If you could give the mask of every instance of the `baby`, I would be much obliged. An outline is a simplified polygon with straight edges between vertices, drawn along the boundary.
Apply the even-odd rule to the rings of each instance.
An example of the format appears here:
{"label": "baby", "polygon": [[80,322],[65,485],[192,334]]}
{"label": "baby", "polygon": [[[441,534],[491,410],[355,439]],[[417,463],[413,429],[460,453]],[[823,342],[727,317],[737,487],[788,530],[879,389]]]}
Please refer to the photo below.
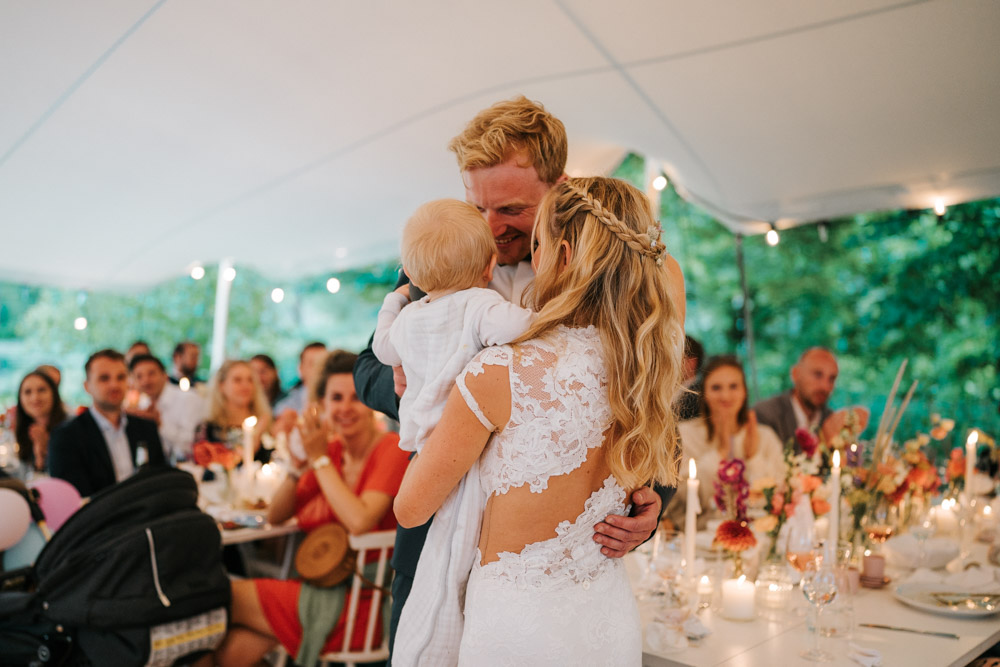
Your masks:
{"label": "baby", "polygon": [[525,332],[535,316],[532,311],[516,306],[485,286],[490,282],[497,259],[495,241],[487,224],[475,207],[457,200],[441,199],[422,205],[407,222],[403,231],[401,255],[404,271],[412,283],[427,294],[404,309],[409,302],[407,285],[387,295],[380,310],[372,347],[377,358],[384,364],[403,367],[407,386],[400,403],[400,449],[419,452],[431,431],[440,419],[447,398],[457,376],[479,351],[488,346],[509,343]]}

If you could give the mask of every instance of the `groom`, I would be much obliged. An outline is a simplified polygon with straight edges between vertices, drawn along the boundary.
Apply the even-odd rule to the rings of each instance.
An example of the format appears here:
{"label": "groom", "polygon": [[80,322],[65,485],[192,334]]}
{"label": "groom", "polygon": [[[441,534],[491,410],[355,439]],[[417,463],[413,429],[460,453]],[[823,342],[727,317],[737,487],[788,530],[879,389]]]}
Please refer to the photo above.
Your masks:
{"label": "groom", "polygon": [[[491,229],[497,245],[498,264],[489,287],[515,303],[519,303],[522,292],[534,277],[530,262],[531,234],[538,205],[550,187],[566,179],[567,139],[563,124],[540,105],[522,97],[495,104],[478,114],[461,133],[449,143],[449,149],[456,153],[466,191],[466,200],[481,212]],[[620,557],[647,539],[656,527],[661,508],[672,494],[672,489],[663,490],[667,498],[644,486],[632,493],[633,517],[611,516],[595,526],[595,540],[602,545],[602,553],[610,557]],[[373,354],[370,343],[355,365],[354,378],[360,399],[370,407],[398,419],[398,396],[406,386],[399,370],[394,384],[393,369],[380,364]],[[392,587],[392,613],[390,629],[390,648],[391,652],[400,615],[410,590],[429,523],[414,529],[398,528],[392,562],[395,572]],[[667,255],[671,273],[682,281],[676,261]]]}

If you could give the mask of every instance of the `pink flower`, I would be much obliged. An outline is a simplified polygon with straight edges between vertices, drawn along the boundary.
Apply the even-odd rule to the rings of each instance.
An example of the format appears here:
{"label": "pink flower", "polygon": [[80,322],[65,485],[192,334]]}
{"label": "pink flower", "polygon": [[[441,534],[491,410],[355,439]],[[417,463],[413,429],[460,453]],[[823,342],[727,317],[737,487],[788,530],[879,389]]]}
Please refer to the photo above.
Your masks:
{"label": "pink flower", "polygon": [[811,458],[815,453],[819,444],[818,438],[811,432],[807,429],[799,428],[795,430],[795,439],[800,449],[807,457]]}
{"label": "pink flower", "polygon": [[723,461],[719,468],[718,473],[719,480],[724,483],[729,484],[740,482],[743,480],[743,475],[745,470],[745,466],[742,460],[736,458],[725,461]]}

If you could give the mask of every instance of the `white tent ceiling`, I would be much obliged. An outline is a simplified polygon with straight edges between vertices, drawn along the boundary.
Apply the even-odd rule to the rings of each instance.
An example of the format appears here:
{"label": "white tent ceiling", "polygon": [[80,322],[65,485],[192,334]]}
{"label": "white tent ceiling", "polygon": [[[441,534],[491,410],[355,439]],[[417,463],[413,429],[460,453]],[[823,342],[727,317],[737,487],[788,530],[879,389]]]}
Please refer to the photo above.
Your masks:
{"label": "white tent ceiling", "polygon": [[762,232],[765,220],[787,225],[865,210],[930,206],[937,196],[949,204],[1000,194],[1000,3],[995,0],[759,0],[755,2],[552,0],[379,2],[226,0],[3,0],[0,9],[0,279],[86,288],[132,288],[182,274],[191,264],[228,258],[278,278],[324,271],[395,255],[400,225],[418,204],[433,197],[464,195],[447,143],[480,108],[520,93],[542,102],[566,123],[570,139],[570,174],[604,172],[628,149],[657,160],[682,192],[738,230]]}

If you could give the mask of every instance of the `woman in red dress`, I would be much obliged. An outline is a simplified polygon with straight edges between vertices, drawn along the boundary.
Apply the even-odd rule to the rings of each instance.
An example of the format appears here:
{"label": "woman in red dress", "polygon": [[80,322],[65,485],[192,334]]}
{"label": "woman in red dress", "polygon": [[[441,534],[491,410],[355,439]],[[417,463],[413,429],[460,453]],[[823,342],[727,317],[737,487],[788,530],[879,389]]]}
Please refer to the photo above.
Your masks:
{"label": "woman in red dress", "polygon": [[[339,522],[352,534],[357,535],[376,530],[392,530],[397,526],[392,506],[408,462],[408,454],[397,447],[398,435],[380,430],[373,411],[360,402],[355,391],[352,372],[356,354],[336,350],[328,356],[313,395],[319,406],[307,409],[306,424],[300,427],[308,460],[298,481],[290,475],[276,493],[269,512],[269,520],[275,524],[296,515],[302,529],[308,531],[330,522]],[[232,627],[215,657],[220,665],[253,665],[280,642],[293,658],[298,652],[303,630],[298,614],[298,601],[302,582],[291,580],[256,579],[232,581]],[[341,618],[327,637],[324,652],[335,650],[342,644],[345,619]],[[359,600],[358,618],[367,618],[367,597]],[[357,643],[361,644],[361,632],[355,631]]]}

